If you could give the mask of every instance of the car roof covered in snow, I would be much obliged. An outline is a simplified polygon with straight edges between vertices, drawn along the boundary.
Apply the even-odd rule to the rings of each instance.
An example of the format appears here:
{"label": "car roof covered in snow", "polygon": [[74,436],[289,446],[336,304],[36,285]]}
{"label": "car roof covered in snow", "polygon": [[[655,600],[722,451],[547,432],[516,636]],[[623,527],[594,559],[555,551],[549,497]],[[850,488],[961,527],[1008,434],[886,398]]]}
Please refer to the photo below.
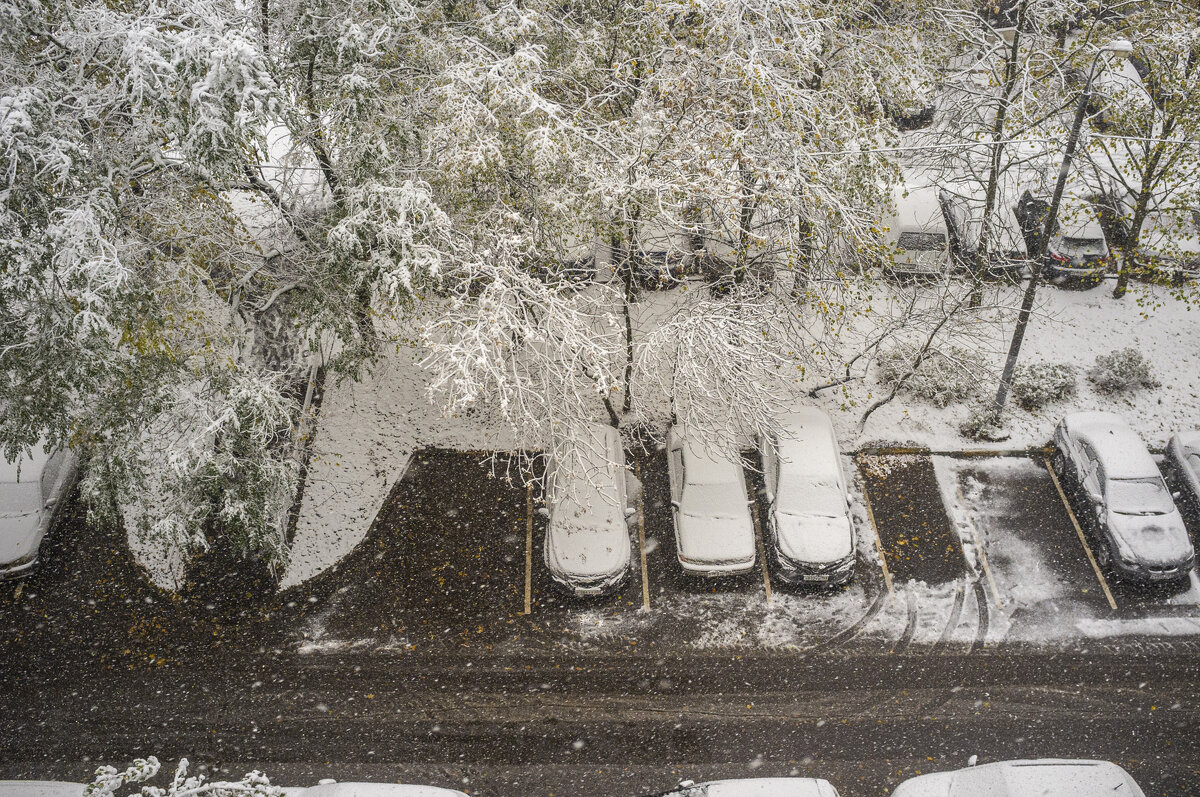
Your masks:
{"label": "car roof covered in snow", "polygon": [[892,238],[898,237],[901,232],[916,231],[935,233],[946,233],[945,220],[941,210],[937,187],[931,184],[915,182],[909,183],[900,183],[895,186],[894,193],[895,211],[885,222]]}
{"label": "car roof covered in snow", "polygon": [[671,793],[685,795],[702,794],[706,797],[838,797],[838,793],[831,783],[823,779],[795,777],[779,777],[777,778],[760,778],[717,780],[686,787]]}
{"label": "car roof covered in snow", "polygon": [[309,787],[290,787],[284,789],[285,797],[466,797],[463,792],[433,786],[387,783],[345,782],[347,783],[327,783]]}
{"label": "car roof covered in snow", "polygon": [[42,471],[51,455],[43,450],[43,444],[40,440],[31,450],[27,450],[11,462],[0,455],[0,483],[35,482],[41,478]]}
{"label": "car roof covered in snow", "polygon": [[1074,436],[1088,443],[1102,460],[1107,477],[1134,479],[1161,476],[1144,442],[1122,417],[1114,413],[1096,411],[1073,413],[1064,418],[1068,431]]}
{"label": "car roof covered in snow", "polygon": [[779,417],[780,432],[778,442],[781,455],[789,460],[788,469],[794,473],[835,476],[840,473],[838,462],[839,453],[831,419],[821,408],[808,406],[800,406]]}
{"label": "car roof covered in snow", "polygon": [[12,780],[0,780],[0,797],[82,797],[86,788],[84,784],[78,783],[56,781]]}
{"label": "car roof covered in snow", "polygon": [[1142,797],[1141,790],[1124,769],[1113,763],[1104,761],[1044,759],[1036,760],[999,762],[961,770],[956,774],[953,795],[985,793],[978,786],[985,780],[1000,788],[986,793],[1013,797],[1036,795],[1047,797],[1098,797],[1102,795],[1120,797]]}
{"label": "car roof covered in snow", "polygon": [[1200,430],[1177,432],[1172,438],[1171,443],[1178,443],[1178,446],[1188,453],[1200,453]]}

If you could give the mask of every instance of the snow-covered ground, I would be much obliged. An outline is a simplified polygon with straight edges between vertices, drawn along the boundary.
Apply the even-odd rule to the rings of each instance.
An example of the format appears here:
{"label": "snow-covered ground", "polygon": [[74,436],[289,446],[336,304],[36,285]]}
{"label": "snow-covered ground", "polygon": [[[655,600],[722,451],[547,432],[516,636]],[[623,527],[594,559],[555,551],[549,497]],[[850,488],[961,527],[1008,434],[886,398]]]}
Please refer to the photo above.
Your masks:
{"label": "snow-covered ground", "polygon": [[[1047,444],[1061,415],[1076,410],[1107,410],[1123,414],[1151,447],[1162,447],[1175,430],[1200,428],[1200,307],[1174,299],[1165,288],[1137,286],[1123,300],[1112,299],[1110,283],[1089,291],[1073,291],[1042,285],[1021,352],[1019,363],[1066,362],[1078,366],[1078,393],[1074,398],[1033,415],[1010,403],[1005,426],[1012,437],[990,447],[1004,449]],[[963,405],[942,409],[906,400],[903,395],[871,416],[862,435],[857,435],[858,412],[841,412],[834,415],[841,428],[843,446],[862,441],[909,442],[939,450],[989,448],[963,439],[957,429],[969,412]],[[1162,386],[1127,397],[1098,394],[1084,376],[1098,356],[1128,347],[1135,347],[1147,358]],[[1011,326],[991,351],[986,352],[995,373],[999,375],[1011,333]],[[864,383],[854,386],[852,394],[862,402],[868,393],[879,394],[879,385]],[[991,398],[998,386],[994,383],[979,386],[980,398]],[[1020,300],[1014,291],[1009,301],[1015,306]],[[825,405],[832,410],[837,408],[833,400]]]}

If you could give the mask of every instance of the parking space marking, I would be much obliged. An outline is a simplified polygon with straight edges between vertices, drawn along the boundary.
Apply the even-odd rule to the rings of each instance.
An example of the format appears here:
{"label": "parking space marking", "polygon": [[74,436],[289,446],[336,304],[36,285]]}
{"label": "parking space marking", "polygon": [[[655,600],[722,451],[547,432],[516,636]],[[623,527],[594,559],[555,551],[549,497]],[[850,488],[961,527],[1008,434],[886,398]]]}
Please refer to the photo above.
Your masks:
{"label": "parking space marking", "polygon": [[754,524],[757,550],[761,568],[767,604],[769,605],[772,600],[772,589],[768,569],[764,544],[759,516],[757,500],[752,498],[751,503],[752,515]]}
{"label": "parking space marking", "polygon": [[[650,608],[649,586],[647,566],[644,511],[644,489],[639,489],[637,501],[638,528],[641,578],[642,590],[642,610],[648,612]],[[635,466],[635,477],[641,486],[641,474],[640,461]]]}
{"label": "parking space marking", "polygon": [[[988,562],[986,551],[973,520],[969,515],[964,513],[967,524],[971,531],[972,537],[976,546],[987,583],[990,589],[993,601],[998,608],[1002,606],[1001,597]],[[965,509],[968,505],[962,492],[961,485],[956,485],[956,491],[959,502]]]}
{"label": "parking space marking", "polygon": [[1111,609],[1116,610],[1117,605],[1112,593],[1087,541],[1080,525],[1052,465],[1051,460],[1048,456],[1044,461],[1047,469],[1083,547],[1094,572],[1106,597]]}
{"label": "parking space marking", "polygon": [[887,565],[882,540],[879,534],[865,483],[863,484],[862,495],[868,516],[875,538],[876,545],[885,582],[887,589],[889,595],[894,595],[894,590],[891,575]]}
{"label": "parking space marking", "polygon": [[530,615],[532,611],[532,559],[533,537],[533,505],[532,492],[533,486],[531,481],[527,486],[526,537],[524,594],[524,615]]}

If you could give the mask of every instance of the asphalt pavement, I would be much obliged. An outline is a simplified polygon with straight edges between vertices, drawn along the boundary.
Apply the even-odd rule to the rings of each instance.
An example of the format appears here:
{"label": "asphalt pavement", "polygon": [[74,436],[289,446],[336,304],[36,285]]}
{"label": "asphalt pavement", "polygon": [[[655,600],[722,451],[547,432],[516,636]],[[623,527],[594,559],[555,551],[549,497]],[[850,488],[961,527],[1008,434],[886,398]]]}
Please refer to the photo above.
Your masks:
{"label": "asphalt pavement", "polygon": [[[883,579],[881,566],[865,554],[852,587],[830,592],[786,591],[762,573],[730,584],[690,580],[678,574],[661,451],[635,459],[645,489],[640,520],[629,528],[636,569],[615,598],[578,603],[556,591],[540,563],[544,519],[535,493],[499,477],[482,455],[427,450],[394,488],[367,539],[337,567],[286,594],[263,593],[258,569],[198,568],[181,597],[156,591],[132,561],[120,530],[90,527],[74,504],[46,542],[43,565],[33,579],[0,587],[0,777],[84,779],[94,766],[152,754],[167,762],[185,756],[208,772],[226,778],[257,767],[286,785],[310,784],[323,777],[433,783],[483,795],[634,795],[663,790],[679,779],[793,774],[829,777],[846,797],[883,795],[908,775],[962,766],[968,758],[1078,756],[1114,759],[1130,770],[1149,794],[1200,794],[1200,648],[1195,635],[1077,635],[1073,623],[1161,613],[1186,620],[1193,607],[1178,596],[1151,596],[1112,613],[1100,594],[1062,503],[1034,463],[964,469],[959,477],[1001,598],[991,595],[940,500],[929,462],[892,470],[891,481],[868,487],[880,538],[919,547],[931,527],[957,546],[954,577],[933,587],[947,552],[914,559],[925,583]],[[1033,644],[1029,635],[1007,639],[995,629],[1030,627],[1026,617],[1042,610],[1062,635]],[[1063,582],[1051,598],[1018,582],[1036,560],[1047,584]],[[915,514],[920,535],[889,528]]]}

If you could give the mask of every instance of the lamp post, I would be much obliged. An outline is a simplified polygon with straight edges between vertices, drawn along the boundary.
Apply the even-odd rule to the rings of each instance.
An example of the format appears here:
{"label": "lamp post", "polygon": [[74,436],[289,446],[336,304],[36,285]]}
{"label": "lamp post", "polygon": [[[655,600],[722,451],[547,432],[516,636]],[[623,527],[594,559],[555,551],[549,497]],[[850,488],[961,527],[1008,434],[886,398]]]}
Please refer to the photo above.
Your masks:
{"label": "lamp post", "polygon": [[1034,237],[1034,251],[1029,252],[1032,265],[1030,279],[1025,292],[992,410],[992,420],[997,426],[1009,394],[1017,360],[1031,313],[1042,269],[1046,248],[1053,231],[1070,168],[1090,99],[1097,66],[1101,55],[1107,52],[1127,57],[1134,51],[1131,42],[1125,39],[1116,39],[1099,48],[1092,62],[1079,100],[1055,187],[1042,229]]}

